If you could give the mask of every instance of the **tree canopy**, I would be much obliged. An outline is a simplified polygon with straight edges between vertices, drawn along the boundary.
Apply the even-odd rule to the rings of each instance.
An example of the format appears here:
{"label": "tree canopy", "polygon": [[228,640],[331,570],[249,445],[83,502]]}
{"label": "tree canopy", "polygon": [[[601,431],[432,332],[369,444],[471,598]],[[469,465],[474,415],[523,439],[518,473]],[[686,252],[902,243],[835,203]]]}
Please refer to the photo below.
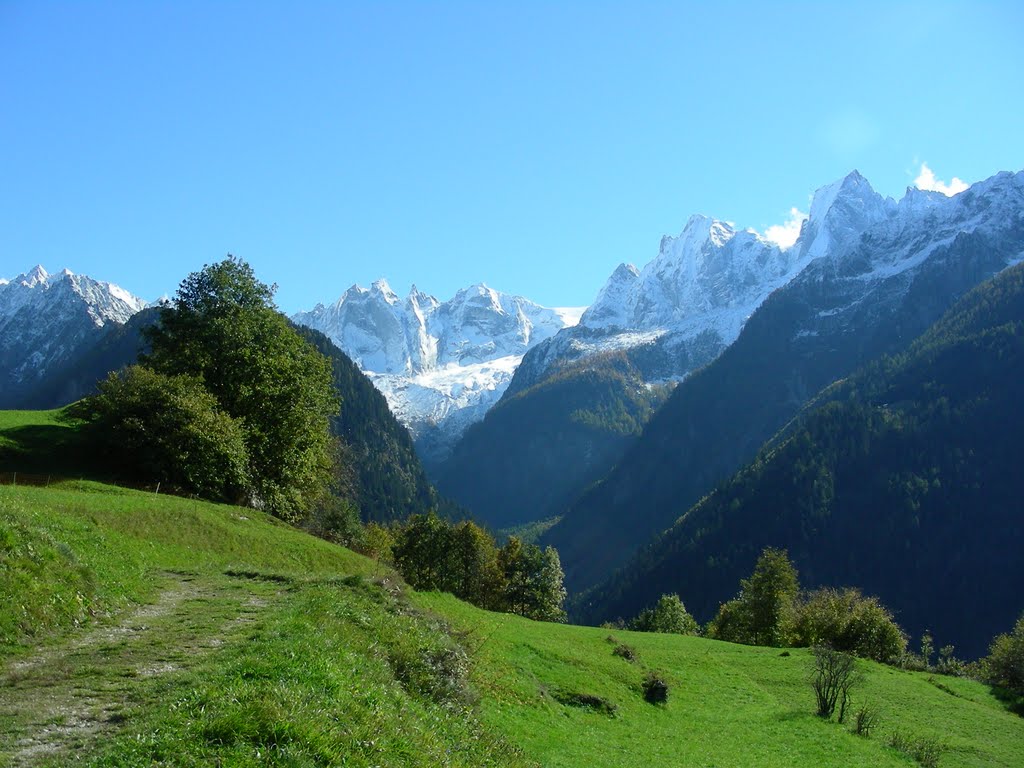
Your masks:
{"label": "tree canopy", "polygon": [[689,614],[678,594],[663,594],[653,607],[645,609],[628,624],[629,629],[638,631],[693,635],[699,634],[700,628],[693,616]]}
{"label": "tree canopy", "polygon": [[107,380],[99,396],[82,412],[124,439],[124,459],[137,474],[172,477],[182,488],[210,498],[242,500],[290,520],[305,514],[327,491],[335,455],[328,421],[340,408],[327,360],[294,331],[273,304],[273,288],[258,281],[248,263],[232,257],[191,274],[181,283],[173,301],[162,307],[158,322],[144,331],[152,351],[140,358],[141,366]]}
{"label": "tree canopy", "polygon": [[241,424],[222,411],[216,401],[197,378],[188,375],[168,376],[140,366],[131,366],[121,371],[112,373],[98,385],[98,393],[75,408],[73,413],[90,421],[99,447],[121,471],[127,471],[136,479],[141,478],[162,483],[173,488],[187,489],[211,500],[236,502],[244,498],[249,487],[248,454]]}

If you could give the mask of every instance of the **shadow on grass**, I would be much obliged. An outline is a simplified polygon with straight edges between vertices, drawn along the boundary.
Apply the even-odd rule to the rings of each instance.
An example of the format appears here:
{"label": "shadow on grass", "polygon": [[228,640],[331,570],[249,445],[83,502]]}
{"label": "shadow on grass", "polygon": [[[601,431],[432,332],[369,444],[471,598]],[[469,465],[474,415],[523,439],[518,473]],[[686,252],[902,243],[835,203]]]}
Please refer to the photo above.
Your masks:
{"label": "shadow on grass", "polygon": [[64,418],[63,423],[16,426],[0,431],[0,471],[75,476],[84,474],[95,475],[98,470],[99,458],[96,451],[91,449],[90,443],[79,422]]}
{"label": "shadow on grass", "polygon": [[996,686],[992,686],[991,690],[993,694],[1010,712],[1024,718],[1024,694],[1016,692]]}

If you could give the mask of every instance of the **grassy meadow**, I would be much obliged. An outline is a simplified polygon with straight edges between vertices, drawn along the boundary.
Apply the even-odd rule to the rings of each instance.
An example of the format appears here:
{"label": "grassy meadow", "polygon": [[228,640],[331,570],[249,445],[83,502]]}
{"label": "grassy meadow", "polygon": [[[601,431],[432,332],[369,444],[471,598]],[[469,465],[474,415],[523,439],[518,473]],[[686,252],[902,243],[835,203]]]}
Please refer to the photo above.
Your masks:
{"label": "grassy meadow", "polygon": [[[1015,766],[1024,764],[1024,719],[1009,712],[987,687],[971,681],[904,671],[858,661],[863,678],[853,691],[853,710],[867,704],[879,719],[869,738],[815,716],[808,651],[745,647],[704,639],[542,623],[480,610],[445,594],[411,592],[388,567],[292,528],[257,511],[131,490],[87,480],[61,480],[44,487],[0,486],[0,765],[23,766],[589,766],[943,766]],[[0,414],[0,472],[12,471],[11,457],[37,455],[31,441],[75,431],[57,414]],[[645,702],[641,687],[650,672],[661,676],[670,688],[664,705]],[[895,733],[904,749],[889,746]]]}

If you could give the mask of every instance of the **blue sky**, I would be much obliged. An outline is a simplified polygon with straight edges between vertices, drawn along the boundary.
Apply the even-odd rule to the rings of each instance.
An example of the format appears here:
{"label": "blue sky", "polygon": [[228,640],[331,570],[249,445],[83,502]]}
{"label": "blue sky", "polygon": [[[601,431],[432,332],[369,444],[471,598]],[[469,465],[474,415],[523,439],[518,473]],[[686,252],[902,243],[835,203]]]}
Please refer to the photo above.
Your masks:
{"label": "blue sky", "polygon": [[971,181],[1024,166],[1024,45],[1024,3],[673,3],[197,2],[52,3],[0,1],[0,277],[11,277],[39,263],[110,280],[148,299],[172,292],[185,274],[230,252],[251,262],[262,280],[279,283],[278,304],[289,312],[336,299],[348,285],[385,276],[400,295],[412,284],[443,299],[478,280],[548,305],[587,305],[618,263],[650,261],[663,234],[677,234],[691,213],[700,212],[763,231],[806,207],[812,191],[857,167],[881,193],[900,196],[926,163],[938,179]]}

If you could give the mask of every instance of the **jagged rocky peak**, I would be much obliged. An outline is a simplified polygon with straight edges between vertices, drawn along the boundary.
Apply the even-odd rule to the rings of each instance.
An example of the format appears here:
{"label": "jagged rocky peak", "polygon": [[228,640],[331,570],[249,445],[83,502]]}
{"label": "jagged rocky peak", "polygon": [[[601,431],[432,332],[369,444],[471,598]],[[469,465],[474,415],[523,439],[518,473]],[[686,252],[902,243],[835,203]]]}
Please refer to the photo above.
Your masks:
{"label": "jagged rocky peak", "polygon": [[378,280],[368,290],[354,285],[331,307],[318,306],[312,311],[299,313],[293,318],[298,322],[320,330],[329,336],[367,372],[382,374],[413,374],[449,364],[478,363],[512,355],[522,355],[530,345],[555,333],[567,324],[555,310],[542,307],[522,297],[501,293],[481,282],[459,290],[452,299],[442,302],[413,286],[405,300],[400,300],[384,280]]}
{"label": "jagged rocky peak", "polygon": [[42,265],[36,265],[33,269],[15,278],[13,282],[26,287],[34,287],[41,284],[46,285],[49,279],[49,274]]}
{"label": "jagged rocky peak", "polygon": [[415,434],[445,424],[451,441],[501,396],[523,354],[533,346],[575,322],[577,313],[546,308],[519,296],[502,293],[480,282],[460,290],[445,303],[413,286],[405,299],[400,301],[385,281],[377,281],[368,289],[352,286],[334,305],[296,314],[292,319],[326,334],[368,374],[387,398],[394,412]]}
{"label": "jagged rocky peak", "polygon": [[797,246],[808,260],[824,255],[838,245],[852,245],[863,232],[872,226],[884,221],[896,212],[897,204],[890,198],[883,198],[858,171],[854,170],[843,178],[817,190],[813,196],[809,215],[801,231]]}
{"label": "jagged rocky peak", "polygon": [[[109,322],[122,324],[147,305],[144,301],[112,283],[96,280],[84,275],[77,275],[66,268],[55,274],[51,274],[40,264],[32,269],[10,280],[0,282],[0,317],[8,321],[21,311],[54,315],[75,310],[84,311],[94,325],[100,327]],[[23,320],[30,321],[27,315]]]}
{"label": "jagged rocky peak", "polygon": [[[626,328],[632,320],[632,309],[630,297],[640,276],[639,270],[632,264],[622,263],[616,269],[600,291],[592,305],[581,316],[579,325],[588,328]],[[664,246],[665,239],[661,242]]]}
{"label": "jagged rocky peak", "polygon": [[371,285],[369,293],[373,297],[381,299],[389,305],[393,305],[399,303],[399,297],[391,288],[386,279],[382,277],[374,281]]}
{"label": "jagged rocky peak", "polygon": [[0,281],[0,400],[4,407],[14,407],[30,396],[36,383],[51,369],[56,369],[93,344],[112,327],[126,323],[133,315],[145,308],[145,302],[116,285],[73,273],[65,269],[53,275],[40,265],[10,280]]}

